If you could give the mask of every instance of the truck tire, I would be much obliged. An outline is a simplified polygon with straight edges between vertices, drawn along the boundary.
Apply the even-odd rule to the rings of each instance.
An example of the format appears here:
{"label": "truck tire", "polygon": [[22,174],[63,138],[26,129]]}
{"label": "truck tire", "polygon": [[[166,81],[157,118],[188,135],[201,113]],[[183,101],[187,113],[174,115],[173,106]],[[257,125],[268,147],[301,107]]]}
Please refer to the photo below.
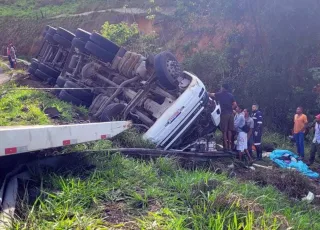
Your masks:
{"label": "truck tire", "polygon": [[53,36],[55,33],[56,35],[57,29],[56,28],[49,26],[47,32],[47,34],[49,34]]}
{"label": "truck tire", "polygon": [[62,37],[71,42],[72,40],[75,36],[76,35],[71,32],[61,27],[60,26],[57,30],[57,34],[58,34]]}
{"label": "truck tire", "polygon": [[38,69],[38,70],[35,71],[35,76],[39,79],[43,81],[47,81],[50,77],[51,78],[50,76]]}
{"label": "truck tire", "polygon": [[51,77],[58,78],[58,76],[59,76],[61,72],[54,69],[42,63],[39,64],[39,69],[44,73],[50,76]]}
{"label": "truck tire", "polygon": [[88,31],[83,30],[80,28],[79,27],[76,31],[75,35],[77,36],[75,37],[85,42],[89,41],[90,39],[91,33],[87,32]]}
{"label": "truck tire", "polygon": [[97,33],[92,33],[90,37],[90,40],[104,49],[108,51],[108,52],[113,54],[116,55],[120,48],[120,47],[111,41],[101,35]]}
{"label": "truck tire", "polygon": [[111,63],[115,56],[115,54],[110,53],[106,50],[102,48],[96,44],[90,41],[89,40],[86,44],[85,48],[93,55],[104,62],[109,63],[107,62]]}
{"label": "truck tire", "polygon": [[89,107],[90,105],[90,104],[79,99],[70,94],[65,90],[61,90],[61,92],[59,94],[59,98],[64,101],[69,102],[77,106],[84,106]]}
{"label": "truck tire", "polygon": [[72,69],[76,68],[77,65],[79,61],[79,57],[75,55],[74,54],[71,58],[71,59],[68,66],[70,66],[68,67]]}
{"label": "truck tire", "polygon": [[118,103],[114,103],[105,107],[105,108],[102,113],[100,117],[100,121],[103,122],[107,122],[112,121],[116,119],[120,119],[122,114],[121,114],[124,110],[126,106],[123,104]]}
{"label": "truck tire", "polygon": [[52,92],[54,95],[59,96],[59,95],[61,91],[62,90],[56,88],[63,88],[61,87],[57,84],[54,86],[54,90]]}
{"label": "truck tire", "polygon": [[58,43],[54,40],[53,35],[52,35],[48,33],[47,33],[45,37],[45,40],[49,42],[49,43],[53,45],[57,45]]}
{"label": "truck tire", "polygon": [[47,79],[47,82],[48,84],[53,86],[53,84],[54,86],[56,82],[56,78],[50,77]]}
{"label": "truck tire", "polygon": [[165,51],[155,56],[155,69],[156,75],[159,81],[162,86],[169,90],[173,90],[177,88],[178,86],[177,77],[182,73],[181,68],[179,63],[173,54],[167,51]]}
{"label": "truck tire", "polygon": [[57,85],[61,88],[63,88],[65,83],[67,80],[66,78],[60,75],[57,79],[56,84]]}
{"label": "truck tire", "polygon": [[55,34],[53,37],[53,38],[57,43],[61,45],[66,49],[70,48],[71,46],[71,42],[65,38],[58,34]]}
{"label": "truck tire", "polygon": [[80,38],[74,38],[72,41],[72,45],[76,48],[82,53],[84,53],[88,54],[88,52],[85,48],[86,42],[81,40]]}
{"label": "truck tire", "polygon": [[[74,90],[70,89],[66,89],[67,92],[73,96],[83,101],[91,104],[93,100],[93,95],[89,89],[78,89]],[[66,81],[64,88],[82,88],[79,85],[71,81]]]}
{"label": "truck tire", "polygon": [[32,61],[30,65],[30,67],[35,68],[33,69],[38,69],[39,62],[33,61]]}
{"label": "truck tire", "polygon": [[36,71],[36,69],[31,66],[29,66],[28,71],[28,73],[34,76]]}

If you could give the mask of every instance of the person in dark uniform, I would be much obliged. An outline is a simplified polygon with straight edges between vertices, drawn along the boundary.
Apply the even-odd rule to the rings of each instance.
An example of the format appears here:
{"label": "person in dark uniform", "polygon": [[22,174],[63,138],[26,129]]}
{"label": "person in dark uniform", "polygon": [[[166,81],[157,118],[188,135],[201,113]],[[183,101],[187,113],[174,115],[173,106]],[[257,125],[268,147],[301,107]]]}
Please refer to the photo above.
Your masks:
{"label": "person in dark uniform", "polygon": [[257,160],[262,160],[262,147],[261,147],[263,122],[263,115],[261,111],[260,112],[259,107],[257,104],[253,104],[255,105],[252,105],[252,114],[251,116],[254,121],[254,129],[253,133],[254,145],[256,149],[257,153]]}

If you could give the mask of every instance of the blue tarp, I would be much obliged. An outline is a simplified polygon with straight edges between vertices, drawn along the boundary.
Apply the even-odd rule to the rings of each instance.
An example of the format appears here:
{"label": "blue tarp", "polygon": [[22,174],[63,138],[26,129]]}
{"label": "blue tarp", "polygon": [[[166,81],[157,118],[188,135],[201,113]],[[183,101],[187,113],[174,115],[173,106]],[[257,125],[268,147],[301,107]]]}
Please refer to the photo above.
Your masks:
{"label": "blue tarp", "polygon": [[[296,169],[303,174],[311,178],[318,178],[319,176],[319,174],[309,169],[309,168],[303,161],[299,160],[297,155],[288,150],[274,150],[270,155],[270,159],[274,162],[278,164],[281,168],[294,168]],[[291,157],[292,160],[290,161],[286,161],[282,159],[279,159],[279,158],[287,156]]]}

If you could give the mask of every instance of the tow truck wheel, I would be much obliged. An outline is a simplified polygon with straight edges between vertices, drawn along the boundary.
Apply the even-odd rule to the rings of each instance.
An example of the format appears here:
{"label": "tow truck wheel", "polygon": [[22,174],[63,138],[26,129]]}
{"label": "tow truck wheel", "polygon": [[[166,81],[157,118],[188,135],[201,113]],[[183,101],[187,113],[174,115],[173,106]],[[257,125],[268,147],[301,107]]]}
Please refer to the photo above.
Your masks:
{"label": "tow truck wheel", "polygon": [[32,67],[34,69],[38,69],[39,62],[37,61],[32,61],[30,65],[30,67]]}
{"label": "tow truck wheel", "polygon": [[123,104],[118,103],[114,103],[107,106],[106,107],[103,111],[100,117],[100,121],[103,122],[107,122],[112,121],[121,117],[122,113],[126,106]]}
{"label": "tow truck wheel", "polygon": [[61,88],[63,88],[65,83],[66,83],[66,80],[68,80],[64,77],[60,75],[57,79],[56,84]]}
{"label": "tow truck wheel", "polygon": [[45,37],[45,40],[54,45],[55,45],[59,44],[54,40],[53,35],[52,35],[48,33],[47,33]]}
{"label": "tow truck wheel", "polygon": [[49,26],[47,32],[47,34],[49,34],[53,36],[55,33],[56,35],[57,29],[56,28]]}
{"label": "tow truck wheel", "polygon": [[155,69],[157,77],[159,81],[162,86],[169,90],[173,90],[177,88],[178,86],[177,78],[181,75],[182,71],[179,63],[173,54],[167,51],[165,51],[155,56]]}

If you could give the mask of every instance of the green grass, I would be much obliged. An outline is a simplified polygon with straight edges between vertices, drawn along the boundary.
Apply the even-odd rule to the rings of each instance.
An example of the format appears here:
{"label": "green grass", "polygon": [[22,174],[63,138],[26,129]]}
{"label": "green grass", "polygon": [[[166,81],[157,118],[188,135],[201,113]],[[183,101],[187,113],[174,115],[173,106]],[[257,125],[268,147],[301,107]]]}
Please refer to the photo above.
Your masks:
{"label": "green grass", "polygon": [[60,113],[60,121],[71,122],[75,114],[78,113],[85,115],[87,114],[87,110],[83,108],[78,108],[74,107],[70,104],[59,100],[53,96],[48,93],[38,90],[30,90],[26,87],[18,87],[11,83],[1,86],[0,87],[0,112],[0,126],[28,125],[43,125],[52,124],[52,120],[45,114],[44,109],[51,107],[55,107]]}
{"label": "green grass", "polygon": [[41,194],[34,204],[27,205],[24,199],[21,212],[25,214],[14,221],[12,229],[249,229],[285,229],[289,227],[296,229],[320,229],[320,214],[318,209],[302,202],[290,200],[272,187],[259,187],[251,183],[241,183],[234,179],[229,179],[224,175],[218,175],[200,168],[190,171],[183,169],[174,159],[162,158],[148,162],[125,158],[119,155],[100,154],[88,155],[88,164],[96,164],[96,169],[91,171],[81,170],[77,173],[60,172],[59,174],[49,172],[40,176],[35,174],[33,179],[41,184]]}

